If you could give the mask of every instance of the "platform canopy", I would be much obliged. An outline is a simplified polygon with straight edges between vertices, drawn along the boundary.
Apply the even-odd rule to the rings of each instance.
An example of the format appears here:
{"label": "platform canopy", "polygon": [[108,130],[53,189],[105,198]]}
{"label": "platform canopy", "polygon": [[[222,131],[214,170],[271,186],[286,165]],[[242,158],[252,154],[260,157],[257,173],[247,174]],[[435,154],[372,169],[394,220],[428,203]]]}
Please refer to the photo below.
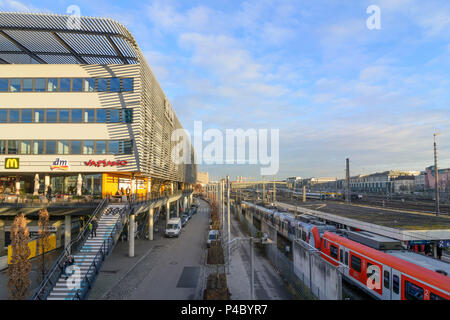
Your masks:
{"label": "platform canopy", "polygon": [[138,47],[135,40],[129,31],[121,24],[113,20],[104,18],[76,17],[65,15],[29,13],[18,13],[0,12],[0,63],[8,64],[138,64]]}

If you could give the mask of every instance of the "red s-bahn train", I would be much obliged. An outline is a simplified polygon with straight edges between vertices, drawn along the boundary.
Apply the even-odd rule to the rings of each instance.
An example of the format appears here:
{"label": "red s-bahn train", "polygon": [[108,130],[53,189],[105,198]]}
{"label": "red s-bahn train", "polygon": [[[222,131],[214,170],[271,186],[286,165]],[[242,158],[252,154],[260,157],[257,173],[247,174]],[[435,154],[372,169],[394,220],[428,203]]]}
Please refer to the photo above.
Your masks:
{"label": "red s-bahn train", "polygon": [[[319,249],[322,257],[334,265],[346,265],[344,276],[351,282],[360,287],[376,298],[384,300],[450,300],[450,277],[387,253],[374,249],[331,232],[326,231],[323,235],[321,240]],[[320,237],[316,228],[313,232],[315,238]]]}

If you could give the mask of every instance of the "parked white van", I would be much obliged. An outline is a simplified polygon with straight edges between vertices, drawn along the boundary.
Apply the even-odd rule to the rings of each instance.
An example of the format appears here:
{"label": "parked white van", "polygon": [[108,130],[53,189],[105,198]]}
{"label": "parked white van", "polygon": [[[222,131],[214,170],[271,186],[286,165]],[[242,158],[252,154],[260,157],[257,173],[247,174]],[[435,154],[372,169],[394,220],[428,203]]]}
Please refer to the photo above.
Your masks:
{"label": "parked white van", "polygon": [[179,237],[179,236],[181,232],[182,225],[181,220],[180,218],[172,218],[171,220],[170,218],[166,226],[165,232],[165,236],[168,237]]}

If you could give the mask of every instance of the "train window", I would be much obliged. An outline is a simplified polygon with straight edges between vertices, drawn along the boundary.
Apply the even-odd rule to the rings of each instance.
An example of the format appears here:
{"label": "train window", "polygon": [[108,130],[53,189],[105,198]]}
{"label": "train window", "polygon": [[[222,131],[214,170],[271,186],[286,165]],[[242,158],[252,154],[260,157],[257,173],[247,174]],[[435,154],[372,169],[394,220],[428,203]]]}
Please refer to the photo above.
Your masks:
{"label": "train window", "polygon": [[325,238],[324,243],[324,248],[327,248],[327,241]]}
{"label": "train window", "polygon": [[343,262],[343,251],[344,250],[340,249],[339,259],[342,264]]}
{"label": "train window", "polygon": [[338,257],[338,248],[336,246],[332,245],[330,245],[330,256],[333,258],[337,259]]}
{"label": "train window", "polygon": [[345,252],[345,265],[348,265],[348,259],[349,255],[348,252]]}
{"label": "train window", "polygon": [[393,275],[393,290],[395,294],[398,294],[399,292],[399,277],[397,275]]}
{"label": "train window", "polygon": [[431,292],[430,295],[430,300],[446,300],[446,299],[440,296],[435,294],[436,293]]}
{"label": "train window", "polygon": [[358,272],[361,272],[361,259],[353,255],[351,257],[351,268]]}
{"label": "train window", "polygon": [[408,281],[405,281],[405,298],[408,300],[423,300],[424,295],[424,291],[421,287],[414,284]]}
{"label": "train window", "polygon": [[389,289],[390,283],[390,275],[389,271],[386,271],[385,269],[384,274],[384,287],[387,289]]}

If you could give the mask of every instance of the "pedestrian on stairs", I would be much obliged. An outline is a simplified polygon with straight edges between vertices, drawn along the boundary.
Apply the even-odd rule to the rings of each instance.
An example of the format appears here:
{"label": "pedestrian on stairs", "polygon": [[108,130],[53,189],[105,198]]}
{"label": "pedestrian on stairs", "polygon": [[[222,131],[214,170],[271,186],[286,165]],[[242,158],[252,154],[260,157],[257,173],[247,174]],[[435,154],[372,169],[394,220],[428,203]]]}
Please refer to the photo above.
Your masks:
{"label": "pedestrian on stairs", "polygon": [[91,239],[92,237],[93,239],[93,225],[91,221],[88,226],[89,231]]}
{"label": "pedestrian on stairs", "polygon": [[92,230],[93,232],[93,234],[96,238],[96,231],[98,226],[98,222],[96,218],[94,217],[92,221],[93,226]]}

